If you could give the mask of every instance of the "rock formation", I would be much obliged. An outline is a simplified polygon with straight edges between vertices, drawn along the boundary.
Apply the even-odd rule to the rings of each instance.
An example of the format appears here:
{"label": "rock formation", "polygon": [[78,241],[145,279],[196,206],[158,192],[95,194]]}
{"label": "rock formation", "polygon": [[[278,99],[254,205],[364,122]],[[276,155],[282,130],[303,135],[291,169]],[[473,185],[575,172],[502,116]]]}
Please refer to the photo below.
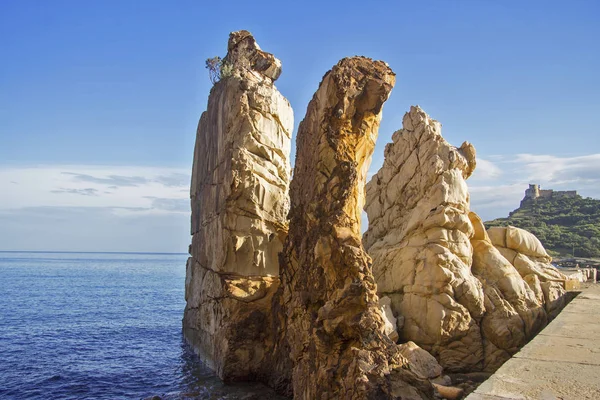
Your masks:
{"label": "rock formation", "polygon": [[475,370],[481,368],[483,352],[479,321],[485,312],[483,290],[480,282],[471,274],[472,248],[470,241],[473,231],[469,218],[469,196],[465,181],[475,167],[474,148],[467,142],[459,150],[446,142],[440,134],[441,124],[429,118],[420,108],[412,107],[403,120],[404,129],[393,133],[393,143],[386,145],[384,165],[367,185],[366,209],[369,219],[369,227],[364,236],[365,247],[373,258],[373,270],[380,294],[391,298],[394,312],[404,318],[404,324],[399,330],[403,339],[413,341],[434,355],[444,367],[450,370],[465,369]]}
{"label": "rock formation", "polygon": [[541,253],[530,253],[537,247],[529,246],[525,252],[537,269],[529,264],[527,269],[506,258],[502,249],[494,247],[495,234],[488,235],[478,216],[470,211],[469,195],[465,180],[470,176],[476,166],[475,149],[466,141],[459,149],[446,142],[441,135],[441,125],[416,106],[403,119],[403,129],[394,133],[393,142],[386,147],[384,165],[367,185],[366,209],[370,225],[364,236],[365,247],[373,258],[373,271],[380,295],[391,297],[392,309],[399,320],[398,329],[402,340],[412,340],[435,356],[443,367],[450,371],[493,371],[513,354],[547,323],[548,298],[540,284],[548,274],[561,275],[558,271],[547,264],[539,265]]}
{"label": "rock formation", "polygon": [[287,311],[283,327],[293,363],[292,377],[294,397],[300,399],[426,398],[432,395],[432,387],[424,377],[411,370],[409,362],[402,354],[403,348],[393,343],[384,332],[385,326],[370,265],[370,259],[362,247],[360,232],[360,215],[364,200],[364,185],[377,134],[382,109],[395,81],[394,74],[385,63],[361,57],[345,58],[325,75],[307,110],[306,116],[300,125],[297,138],[297,153],[293,179],[290,188],[291,207],[289,236],[286,242],[281,266],[282,296]]}
{"label": "rock formation", "polygon": [[544,299],[539,296],[539,281],[535,275],[523,278],[510,262],[494,247],[481,220],[476,214],[471,212],[470,219],[474,228],[474,235],[471,240],[473,247],[473,257],[472,272],[481,281],[484,290],[485,312],[481,322],[484,356],[483,370],[488,371],[494,371],[547,324],[547,316],[544,310]]}
{"label": "rock formation", "polygon": [[252,379],[270,373],[264,371],[273,341],[268,328],[272,321],[271,301],[279,283],[279,267],[278,256],[287,233],[288,193],[290,173],[289,157],[293,118],[291,106],[272,84],[281,73],[281,63],[272,55],[261,50],[248,31],[231,33],[224,64],[230,68],[230,76],[224,76],[211,90],[207,109],[201,116],[197,132],[191,186],[192,226],[192,241],[186,274],[186,306],[183,322],[185,338],[223,380]]}
{"label": "rock formation", "polygon": [[564,284],[568,278],[551,264],[552,259],[547,253],[540,241],[531,233],[519,228],[509,226],[507,227],[492,227],[488,229],[489,240],[503,256],[518,272],[524,278],[536,295],[545,305],[549,318],[553,319],[564,306],[566,302]]}
{"label": "rock formation", "polygon": [[499,251],[519,272],[524,277],[531,274],[535,275],[543,282],[551,281],[562,282],[566,277],[550,264],[552,259],[547,253],[540,241],[532,234],[522,229],[511,226],[506,227],[492,227],[488,229],[487,233],[491,242]]}
{"label": "rock formation", "polygon": [[450,378],[442,375],[442,366],[449,371],[493,371],[532,337],[564,304],[563,276],[549,264],[551,260],[535,236],[512,227],[486,230],[478,216],[470,211],[466,181],[476,166],[474,147],[466,142],[456,149],[441,137],[441,125],[415,106],[404,116],[403,129],[393,134],[393,142],[386,147],[384,165],[366,187],[366,209],[371,223],[361,242],[360,216],[365,202],[365,183],[384,105],[396,80],[388,64],[362,57],[344,58],[325,75],[299,127],[294,178],[290,184],[289,151],[293,122],[291,106],[273,85],[281,72],[281,63],[272,55],[261,50],[247,30],[231,33],[220,81],[214,85],[198,126],[191,185],[192,239],[186,273],[183,329],[185,338],[223,380],[256,380],[266,382],[279,392],[300,399],[432,399],[435,391],[448,398],[460,398],[462,389],[446,387]]}

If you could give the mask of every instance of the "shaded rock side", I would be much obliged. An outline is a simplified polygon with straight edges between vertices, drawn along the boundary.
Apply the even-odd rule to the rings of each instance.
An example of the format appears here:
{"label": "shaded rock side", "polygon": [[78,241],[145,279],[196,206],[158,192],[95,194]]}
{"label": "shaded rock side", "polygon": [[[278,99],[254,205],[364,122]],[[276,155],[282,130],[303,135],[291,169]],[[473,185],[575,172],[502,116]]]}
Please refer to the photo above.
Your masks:
{"label": "shaded rock side", "polygon": [[475,213],[471,212],[469,216],[474,229],[474,235],[471,239],[473,250],[472,272],[481,282],[484,290],[485,312],[481,323],[484,354],[484,371],[493,372],[514,354],[547,324],[548,320],[546,311],[544,307],[545,302],[543,297],[539,295],[540,291],[539,280],[533,279],[524,279],[517,270],[493,245],[481,220]]}
{"label": "shaded rock side", "polygon": [[293,365],[292,376],[294,399],[308,399],[427,398],[433,395],[432,387],[424,377],[412,371],[400,348],[385,335],[385,325],[370,267],[370,259],[362,247],[360,232],[360,215],[364,200],[364,185],[379,126],[382,108],[395,82],[394,74],[385,63],[362,57],[353,57],[342,60],[325,75],[307,110],[306,117],[299,126],[294,174],[290,189],[291,206],[289,235],[282,255],[281,292],[285,315],[282,326]]}
{"label": "shaded rock side", "polygon": [[281,63],[272,55],[261,50],[249,31],[240,31],[230,34],[227,55],[224,59],[230,70],[211,90],[207,109],[201,116],[197,132],[191,184],[191,227],[192,241],[186,274],[186,305],[183,322],[185,338],[210,366],[225,380],[258,379],[270,373],[264,370],[266,361],[271,355],[273,336],[269,329],[272,324],[271,308],[273,296],[279,285],[279,269],[278,254],[283,248],[283,241],[287,233],[288,193],[290,174],[289,156],[293,117],[291,105],[277,90],[273,83],[281,71]]}
{"label": "shaded rock side", "polygon": [[393,142],[386,146],[384,165],[366,186],[366,210],[369,220],[369,227],[363,239],[366,248],[373,259],[373,271],[380,295],[390,296],[394,313],[405,318],[400,334],[402,339],[413,341],[436,357],[444,368],[451,370],[478,370],[482,368],[484,358],[480,325],[485,310],[483,288],[479,280],[474,277],[471,271],[473,249],[470,240],[474,230],[469,219],[469,195],[465,180],[475,169],[475,149],[466,141],[459,149],[446,142],[441,135],[441,125],[418,107],[412,107],[403,120],[403,129],[393,133]]}

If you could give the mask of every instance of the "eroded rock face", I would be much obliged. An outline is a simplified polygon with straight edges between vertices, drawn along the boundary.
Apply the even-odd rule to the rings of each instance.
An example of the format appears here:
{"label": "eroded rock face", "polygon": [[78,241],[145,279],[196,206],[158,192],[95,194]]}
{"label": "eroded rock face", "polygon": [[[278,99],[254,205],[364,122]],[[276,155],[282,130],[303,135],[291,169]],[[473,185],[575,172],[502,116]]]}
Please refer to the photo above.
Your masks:
{"label": "eroded rock face", "polygon": [[473,247],[473,258],[472,273],[482,282],[486,311],[481,322],[484,354],[483,371],[494,371],[514,354],[547,324],[547,317],[544,307],[544,299],[539,296],[539,281],[523,279],[517,270],[493,245],[481,220],[475,213],[471,212],[469,216],[474,228],[475,233],[471,240]]}
{"label": "eroded rock face", "polygon": [[550,283],[560,280],[560,273],[549,264],[550,259],[536,237],[526,232],[493,231],[489,235],[478,216],[470,211],[468,190],[465,181],[475,169],[475,149],[467,141],[459,148],[450,145],[441,137],[441,126],[418,107],[412,107],[403,120],[403,129],[394,133],[392,142],[386,147],[384,165],[367,185],[366,209],[369,219],[369,228],[364,237],[365,247],[373,258],[373,271],[380,295],[391,297],[393,313],[404,322],[398,329],[402,340],[411,340],[432,353],[448,371],[494,371],[544,326],[548,320],[547,311],[561,308],[556,299],[561,296],[558,289]]}
{"label": "eroded rock face", "polygon": [[467,141],[458,149],[441,138],[441,125],[415,106],[404,116],[404,125],[386,148],[384,165],[366,188],[366,205],[370,226],[361,243],[360,214],[365,202],[365,183],[384,104],[394,84],[395,76],[386,63],[361,57],[345,58],[325,75],[299,128],[294,179],[291,184],[288,157],[293,123],[291,106],[272,84],[281,74],[281,63],[274,56],[261,50],[247,31],[231,33],[225,62],[231,70],[213,88],[198,127],[191,186],[192,240],[186,274],[186,306],[183,323],[185,338],[223,380],[261,380],[282,393],[300,399],[430,398],[435,395],[430,381],[446,383],[442,365],[449,371],[493,371],[532,336],[564,305],[563,275],[550,265],[550,259],[535,236],[508,228],[486,232],[480,218],[470,211],[466,180],[475,168],[475,149]]}
{"label": "eroded rock face", "polygon": [[225,62],[233,69],[231,75],[221,79],[211,90],[207,109],[201,116],[197,132],[191,186],[192,226],[192,241],[186,274],[186,307],[183,322],[185,338],[210,366],[214,368],[223,380],[254,379],[269,373],[264,371],[265,363],[270,356],[273,340],[269,327],[272,323],[271,302],[279,284],[279,269],[278,254],[283,248],[283,241],[287,233],[290,139],[293,126],[292,110],[287,100],[278,92],[273,83],[281,71],[281,63],[272,55],[261,50],[248,31],[231,33]]}
{"label": "eroded rock face", "polygon": [[487,232],[491,242],[500,252],[519,272],[524,277],[531,274],[535,275],[539,278],[541,282],[552,281],[562,282],[567,277],[550,264],[552,259],[547,253],[540,241],[531,233],[517,227],[509,226],[507,227],[491,227]]}
{"label": "eroded rock face", "polygon": [[394,74],[385,63],[361,57],[345,58],[325,75],[308,108],[306,116],[300,125],[297,138],[297,153],[293,180],[290,189],[291,206],[289,235],[285,245],[282,263],[282,302],[285,306],[286,317],[281,328],[285,333],[293,366],[292,379],[295,399],[309,399],[421,398],[433,395],[432,388],[426,379],[408,368],[409,363],[398,346],[387,337],[368,256],[361,245],[360,215],[364,200],[363,188],[380,121],[383,103],[387,99],[395,80]]}
{"label": "eroded rock face", "polygon": [[471,274],[472,248],[470,241],[474,231],[469,219],[469,196],[465,180],[472,172],[475,165],[474,148],[468,143],[457,149],[441,137],[441,124],[430,118],[419,107],[412,107],[403,120],[403,129],[394,133],[393,142],[386,146],[384,165],[367,185],[366,209],[369,219],[369,227],[364,236],[365,247],[373,259],[373,271],[380,294],[391,298],[394,312],[404,317],[401,338],[415,342],[435,356],[445,368],[450,370],[465,369],[480,370],[483,360],[482,338],[479,323],[485,311],[482,284]]}
{"label": "eroded rock face", "polygon": [[540,297],[550,320],[554,318],[566,304],[564,283],[568,278],[551,264],[552,259],[547,253],[540,241],[531,233],[517,227],[510,226],[506,227],[491,227],[487,232],[491,242],[504,257],[518,272],[525,280],[538,299]]}

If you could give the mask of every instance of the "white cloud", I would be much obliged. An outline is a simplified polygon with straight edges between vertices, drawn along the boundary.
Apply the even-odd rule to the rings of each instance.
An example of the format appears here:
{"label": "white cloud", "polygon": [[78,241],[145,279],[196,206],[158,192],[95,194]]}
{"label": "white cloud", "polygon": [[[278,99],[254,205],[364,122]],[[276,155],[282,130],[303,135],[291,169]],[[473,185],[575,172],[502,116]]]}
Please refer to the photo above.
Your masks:
{"label": "white cloud", "polygon": [[494,160],[493,167],[478,160],[478,169],[483,165],[484,171],[483,175],[477,175],[477,169],[473,175],[473,179],[468,181],[471,195],[472,209],[480,214],[484,220],[507,216],[508,212],[517,208],[529,184],[540,184],[543,189],[564,190],[577,190],[582,196],[600,198],[600,154],[570,157],[550,155],[518,154],[511,158],[506,156],[493,156],[487,157]]}
{"label": "white cloud", "polygon": [[561,157],[546,155],[518,154],[514,162],[520,165],[523,171],[527,172],[529,181],[560,184],[577,183],[587,184],[600,182],[600,154],[595,154],[583,156],[569,157]]}
{"label": "white cloud", "polygon": [[[128,166],[100,166],[55,165],[30,167],[0,167],[0,250],[52,250],[185,251],[189,242],[189,173],[187,169]],[[600,154],[569,157],[550,155],[519,154],[514,156],[493,155],[478,159],[478,166],[469,182],[472,209],[485,220],[506,216],[518,206],[529,183],[541,184],[542,188],[558,190],[576,190],[583,196],[600,198]]]}
{"label": "white cloud", "polygon": [[477,165],[475,170],[470,180],[486,180],[499,178],[502,174],[502,170],[493,162],[486,159],[480,158],[476,158]]}
{"label": "white cloud", "polygon": [[128,166],[99,166],[53,165],[29,167],[0,167],[0,250],[61,250],[84,251],[186,251],[189,240],[189,173],[184,169]]}
{"label": "white cloud", "polygon": [[507,184],[505,185],[487,185],[483,186],[473,185],[469,185],[469,189],[471,200],[471,210],[477,213],[484,221],[508,216],[508,212],[517,209],[527,187],[522,184]]}
{"label": "white cloud", "polygon": [[[57,189],[50,191],[53,193],[66,193],[83,195],[90,196],[97,196],[99,195],[99,191],[97,189],[91,188],[76,189],[70,188],[59,188],[61,189]],[[107,193],[109,192],[104,192]]]}
{"label": "white cloud", "polygon": [[53,166],[27,167],[0,167],[0,202],[0,209],[9,209],[44,206],[69,207],[135,207],[152,208],[155,198],[179,200],[188,199],[189,175],[183,169],[170,168],[99,166],[64,166]]}

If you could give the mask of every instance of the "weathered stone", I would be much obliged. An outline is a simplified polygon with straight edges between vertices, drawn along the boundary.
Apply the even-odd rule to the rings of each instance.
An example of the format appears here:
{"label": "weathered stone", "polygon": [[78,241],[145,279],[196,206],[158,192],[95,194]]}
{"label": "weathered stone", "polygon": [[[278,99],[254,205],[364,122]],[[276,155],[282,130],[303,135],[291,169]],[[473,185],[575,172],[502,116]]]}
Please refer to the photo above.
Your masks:
{"label": "weathered stone", "polygon": [[492,243],[509,262],[516,268],[520,275],[524,277],[531,274],[537,275],[541,282],[551,281],[562,282],[567,277],[550,264],[552,259],[547,253],[540,241],[531,233],[519,228],[509,226],[507,227],[491,227],[487,232]]}
{"label": "weathered stone", "polygon": [[[441,125],[413,106],[385,151],[385,163],[366,188],[366,208],[370,224],[363,241],[374,263],[361,244],[360,215],[365,202],[365,183],[384,104],[394,84],[394,74],[385,63],[361,57],[345,58],[325,75],[299,128],[294,179],[289,186],[290,168],[288,159],[293,121],[290,105],[273,84],[281,72],[281,63],[274,56],[261,50],[248,31],[232,32],[221,78],[214,86],[198,126],[191,187],[193,237],[186,269],[184,337],[223,380],[263,380],[280,393],[302,399],[430,398],[435,395],[431,381],[438,382],[437,393],[452,399],[463,395],[460,388],[451,388],[441,366],[451,371],[493,371],[524,344],[565,305],[565,277],[550,264],[551,259],[535,236],[513,227],[486,231],[479,217],[470,211],[466,180],[476,167],[475,150],[467,141],[458,149],[441,138]],[[398,338],[408,342],[396,345]]]}
{"label": "weathered stone", "polygon": [[544,301],[544,296],[541,285],[541,282],[538,276],[534,274],[530,274],[523,277],[523,279],[527,284],[534,294],[537,302],[540,304],[544,304],[545,300]]}
{"label": "weathered stone", "polygon": [[550,320],[554,319],[563,308],[566,304],[565,289],[562,283],[549,281],[547,282],[543,282],[541,285],[544,296],[545,304],[545,308],[548,314]]}
{"label": "weathered stone", "polygon": [[551,260],[537,238],[527,232],[513,229],[486,231],[480,218],[470,211],[468,190],[465,181],[476,167],[475,150],[467,141],[459,149],[452,146],[441,137],[441,125],[416,106],[403,119],[403,129],[394,133],[393,142],[386,146],[384,165],[367,185],[366,209],[370,225],[364,236],[365,247],[373,258],[373,270],[380,296],[391,297],[394,315],[404,317],[403,327],[399,330],[401,339],[413,341],[435,356],[443,367],[450,371],[494,371],[547,323],[548,299],[556,303],[561,295],[539,282],[560,280],[562,274],[549,264]]}
{"label": "weathered stone", "polygon": [[210,366],[225,380],[251,379],[271,374],[268,363],[274,340],[269,328],[272,324],[272,298],[279,285],[279,269],[278,254],[282,249],[287,230],[287,215],[289,208],[288,190],[290,174],[289,156],[293,117],[289,103],[276,89],[272,82],[280,75],[281,63],[274,56],[261,50],[248,31],[231,33],[225,63],[231,70],[211,90],[207,110],[202,114],[197,131],[191,186],[192,226],[192,241],[186,274],[186,307],[183,324],[185,338]]}
{"label": "weathered stone", "polygon": [[397,323],[398,321],[393,314],[391,307],[391,300],[388,296],[384,296],[379,298],[379,306],[381,311],[384,318],[384,323],[385,327],[384,332],[392,341],[396,342],[399,337],[397,329]]}
{"label": "weathered stone", "polygon": [[487,232],[492,242],[495,246],[508,248],[520,253],[533,257],[542,258],[550,262],[551,258],[547,253],[539,240],[532,234],[522,229],[510,226],[506,227],[491,227]]}
{"label": "weathered stone", "polygon": [[413,342],[409,341],[400,345],[402,355],[409,361],[411,369],[419,375],[427,378],[433,380],[441,376],[443,369],[434,357],[426,351],[421,348]]}
{"label": "weathered stone", "polygon": [[547,253],[540,241],[532,234],[522,229],[511,226],[505,227],[491,227],[487,232],[492,243],[498,250],[515,268],[528,284],[538,301],[544,308],[547,314],[547,321],[553,320],[566,304],[565,289],[569,284],[569,278],[551,264],[552,259]]}
{"label": "weathered stone", "polygon": [[482,339],[479,324],[484,312],[484,298],[481,283],[471,274],[472,254],[470,239],[474,232],[469,219],[469,197],[465,180],[472,172],[475,164],[474,149],[467,142],[460,148],[453,147],[441,137],[441,124],[429,118],[419,107],[412,107],[403,120],[404,128],[393,135],[393,143],[386,145],[384,165],[367,185],[366,209],[369,219],[369,227],[364,236],[365,247],[373,258],[373,271],[380,294],[391,297],[393,312],[404,317],[404,325],[401,334],[401,339],[413,341],[435,356],[445,368],[450,370],[481,369],[483,361]]}
{"label": "weathered stone", "polygon": [[428,381],[411,370],[399,347],[384,334],[385,325],[370,267],[370,259],[361,245],[360,216],[364,200],[363,189],[377,134],[383,104],[388,97],[395,80],[393,73],[385,63],[360,57],[342,59],[323,79],[308,108],[297,135],[297,153],[293,179],[290,188],[291,207],[289,235],[285,245],[281,269],[282,299],[287,317],[282,328],[285,332],[293,367],[292,379],[295,399],[341,399],[392,398],[415,399],[433,396],[432,388]]}
{"label": "weathered stone", "polygon": [[449,400],[459,400],[463,398],[464,394],[464,389],[457,387],[438,385],[440,384],[434,384],[435,389],[440,396],[444,399]]}
{"label": "weathered stone", "polygon": [[228,46],[228,53],[225,61],[239,70],[256,75],[257,79],[262,80],[269,78],[273,81],[277,80],[281,73],[281,62],[271,54],[262,51],[249,31],[241,30],[230,34]]}
{"label": "weathered stone", "polygon": [[447,375],[441,375],[433,379],[429,379],[432,384],[436,384],[444,386],[448,386],[452,385],[452,379]]}
{"label": "weathered stone", "polygon": [[483,284],[486,311],[481,322],[484,353],[484,362],[483,371],[494,371],[516,352],[547,323],[547,317],[543,305],[543,299],[537,294],[493,245],[485,232],[485,228],[481,220],[475,213],[471,212],[469,216],[475,231],[479,233],[473,237],[471,241],[473,248],[473,259],[472,272]]}

